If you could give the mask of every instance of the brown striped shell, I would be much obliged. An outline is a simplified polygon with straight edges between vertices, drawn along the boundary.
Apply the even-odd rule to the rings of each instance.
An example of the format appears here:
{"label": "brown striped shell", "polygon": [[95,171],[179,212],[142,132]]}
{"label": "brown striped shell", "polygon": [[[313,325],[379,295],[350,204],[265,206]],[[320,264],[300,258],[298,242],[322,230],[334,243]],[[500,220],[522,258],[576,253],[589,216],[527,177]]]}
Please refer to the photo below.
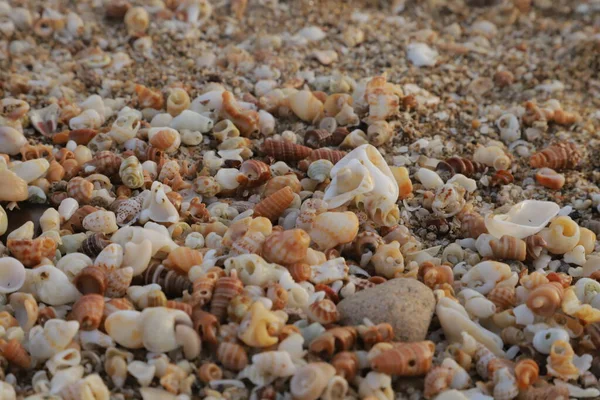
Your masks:
{"label": "brown striped shell", "polygon": [[234,371],[240,371],[245,368],[248,363],[248,357],[246,352],[244,348],[238,344],[226,342],[222,342],[219,346],[217,352],[217,358],[219,361],[226,369]]}
{"label": "brown striped shell", "polygon": [[220,324],[217,318],[211,313],[202,310],[201,306],[195,306],[192,311],[192,319],[194,328],[201,338],[208,343],[213,344],[217,344],[217,335],[220,328]]}
{"label": "brown striped shell", "polygon": [[539,235],[535,234],[530,236],[525,239],[527,259],[531,261],[536,260],[542,253],[543,249],[547,247],[547,243],[543,237]]}
{"label": "brown striped shell", "polygon": [[288,141],[267,139],[264,142],[261,149],[266,154],[279,161],[292,162],[301,160],[307,158],[311,153],[311,149],[308,147],[296,144]]}
{"label": "brown striped shell", "polygon": [[123,160],[121,156],[111,151],[105,150],[96,153],[93,159],[88,162],[84,164],[84,170],[90,167],[94,167],[92,174],[101,174],[110,177],[114,175],[118,174],[120,166]]}
{"label": "brown striped shell", "polygon": [[210,312],[216,316],[219,321],[223,321],[226,316],[227,307],[232,298],[241,293],[244,286],[240,279],[237,277],[237,273],[234,269],[230,275],[219,278],[216,283],[215,288],[210,306]]}
{"label": "brown striped shell", "polygon": [[433,398],[440,393],[450,388],[454,374],[454,371],[450,368],[442,366],[436,366],[430,370],[427,374],[425,378],[424,385],[424,395],[425,399],[429,399]]}
{"label": "brown striped shell", "polygon": [[320,159],[324,159],[330,161],[335,165],[339,161],[347,154],[345,151],[326,149],[328,148],[322,148],[313,150],[308,157],[308,160],[312,162]]}
{"label": "brown striped shell", "polygon": [[108,246],[111,242],[104,233],[98,232],[87,237],[81,244],[80,251],[93,259],[98,256],[103,249]]}
{"label": "brown striped shell", "polygon": [[313,129],[315,130],[310,130],[305,133],[304,140],[304,144],[308,147],[314,149],[323,147],[328,146],[332,139],[332,133],[324,129]]}
{"label": "brown striped shell", "polygon": [[77,300],[73,305],[70,315],[70,319],[78,321],[80,325],[81,330],[89,331],[97,329],[101,324],[104,312],[104,296],[97,294],[86,294]]}
{"label": "brown striped shell", "polygon": [[267,182],[271,177],[271,171],[269,166],[264,162],[257,160],[245,160],[240,167],[240,175],[238,175],[237,180],[242,187],[251,188],[259,186]]}
{"label": "brown striped shell", "polygon": [[370,326],[362,326],[358,327],[358,332],[361,339],[364,344],[366,349],[369,349],[376,344],[382,342],[388,342],[394,339],[394,334],[393,327],[388,323],[379,323],[381,324]]}
{"label": "brown striped shell", "polygon": [[141,276],[137,277],[141,284],[144,285],[155,283],[159,284],[166,295],[169,298],[181,297],[185,290],[191,293],[192,287],[192,283],[187,277],[167,268],[162,264],[155,262],[151,262],[151,264],[144,272]]}
{"label": "brown striped shell", "polygon": [[31,366],[31,358],[21,343],[15,338],[13,338],[7,342],[0,338],[0,352],[10,365],[14,365],[20,368],[25,369],[29,369]]}
{"label": "brown striped shell", "polygon": [[313,302],[308,308],[306,313],[308,318],[313,321],[315,321],[323,325],[327,325],[339,321],[340,315],[334,302],[328,299],[324,299],[322,300]]}
{"label": "brown striped shell", "polygon": [[96,207],[90,205],[86,205],[82,207],[75,211],[75,212],[67,221],[62,224],[61,229],[65,229],[75,233],[86,231],[83,226],[83,221],[86,216],[98,210]]}
{"label": "brown striped shell", "polygon": [[353,327],[345,326],[347,327],[337,327],[329,329],[317,337],[310,343],[309,348],[310,351],[317,354],[330,356],[339,351],[345,351],[351,349],[355,344],[357,337],[357,330]]}
{"label": "brown striped shell", "polygon": [[436,167],[437,171],[446,171],[450,173],[450,175],[461,174],[466,176],[471,177],[476,174],[485,171],[486,167],[484,164],[464,158],[458,157],[452,157],[438,163]]}
{"label": "brown striped shell", "polygon": [[394,376],[418,376],[426,374],[431,368],[435,346],[433,342],[429,341],[420,341],[422,342],[402,343],[395,343],[393,348],[382,352],[374,357],[371,361],[371,366],[374,371],[383,373]]}
{"label": "brown striped shell", "polygon": [[481,215],[477,213],[472,212],[464,215],[460,218],[461,224],[461,230],[466,238],[478,238],[480,235],[488,232],[484,219]]}
{"label": "brown striped shell", "polygon": [[583,157],[581,153],[575,144],[571,142],[560,142],[550,146],[537,153],[533,154],[530,159],[530,166],[534,168],[542,168],[546,167],[554,170],[567,169],[573,169],[580,163]]}
{"label": "brown striped shell", "polygon": [[195,306],[203,306],[209,303],[212,298],[214,288],[216,284],[216,280],[205,276],[196,279],[193,283],[193,290],[191,299],[191,303]]}
{"label": "brown striped shell", "polygon": [[73,282],[79,292],[83,294],[95,294],[104,295],[107,287],[107,280],[105,270],[103,267],[91,265],[84,268],[75,276]]}
{"label": "brown striped shell", "polygon": [[536,314],[547,317],[552,316],[560,306],[564,295],[564,290],[561,284],[556,282],[551,282],[540,285],[530,292],[526,303],[529,308]]}
{"label": "brown striped shell", "polygon": [[283,211],[287,209],[294,199],[294,193],[291,188],[286,186],[264,199],[255,206],[253,216],[256,217],[262,216],[267,218],[272,221],[276,221],[283,212]]}
{"label": "brown striped shell", "polygon": [[526,257],[526,243],[522,240],[509,235],[504,235],[499,239],[494,239],[489,242],[489,244],[496,259],[503,259],[525,261]]}
{"label": "brown striped shell", "polygon": [[82,204],[86,204],[90,202],[92,198],[92,194],[94,189],[93,183],[88,181],[80,177],[76,177],[71,179],[67,185],[67,192],[68,196],[74,198],[78,203]]}
{"label": "brown striped shell", "polygon": [[351,381],[356,375],[358,371],[359,367],[359,362],[356,353],[348,351],[344,351],[337,354],[332,358],[331,363],[336,370],[336,374],[346,379],[347,381]]}
{"label": "brown striped shell", "polygon": [[7,239],[7,247],[13,257],[17,259],[27,267],[32,267],[39,264],[44,258],[52,259],[54,258],[57,246],[56,242],[51,237],[39,237],[35,239]]}
{"label": "brown striped shell", "polygon": [[514,182],[514,177],[510,171],[506,170],[498,170],[491,176],[490,180],[490,184],[493,186],[500,186],[507,185],[513,182]]}

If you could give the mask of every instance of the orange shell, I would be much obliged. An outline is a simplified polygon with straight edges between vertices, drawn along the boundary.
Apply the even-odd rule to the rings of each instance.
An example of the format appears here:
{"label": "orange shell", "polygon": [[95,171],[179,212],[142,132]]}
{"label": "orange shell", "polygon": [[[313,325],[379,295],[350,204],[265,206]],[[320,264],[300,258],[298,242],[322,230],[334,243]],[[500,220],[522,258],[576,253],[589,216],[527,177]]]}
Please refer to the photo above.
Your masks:
{"label": "orange shell", "polygon": [[542,168],[535,174],[536,181],[543,186],[550,189],[556,190],[560,189],[564,186],[565,182],[565,177],[557,172],[550,168]]}
{"label": "orange shell", "polygon": [[452,285],[454,281],[454,275],[451,267],[445,264],[439,265],[434,265],[430,262],[424,262],[419,271],[420,276],[422,274],[423,281],[427,286],[431,288],[435,288],[439,285],[446,283]]}
{"label": "orange shell", "polygon": [[564,295],[564,290],[561,284],[557,282],[551,282],[540,285],[530,292],[526,304],[533,312],[541,316],[548,317],[553,315],[560,306]]}
{"label": "orange shell", "polygon": [[332,364],[336,370],[336,374],[344,378],[348,381],[351,381],[355,377],[358,370],[359,364],[357,355],[354,352],[344,351],[335,355],[331,361],[331,365]]}
{"label": "orange shell", "polygon": [[74,233],[76,233],[84,231],[83,224],[83,219],[88,215],[98,210],[97,208],[89,205],[84,206],[79,208],[61,227],[62,229],[66,229]]}
{"label": "orange shell", "polygon": [[466,238],[478,238],[480,235],[488,232],[485,222],[484,218],[478,213],[471,212],[462,216],[461,220],[461,229]]}
{"label": "orange shell", "polygon": [[106,271],[106,288],[104,296],[109,297],[121,297],[125,296],[133,278],[133,268],[129,267]]}
{"label": "orange shell", "polygon": [[199,367],[197,373],[200,381],[204,383],[208,383],[213,380],[217,380],[221,379],[223,375],[220,367],[213,363],[205,363]]}
{"label": "orange shell", "polygon": [[37,324],[43,326],[47,321],[51,319],[55,319],[57,316],[56,312],[54,308],[50,306],[46,306],[48,307],[40,308],[38,313]]}
{"label": "orange shell", "polygon": [[386,350],[374,357],[371,361],[371,366],[374,371],[396,376],[418,376],[426,374],[431,369],[432,360],[435,347],[434,343],[430,341],[420,341],[422,342],[402,343],[395,343],[393,349]]}
{"label": "orange shell", "polygon": [[117,311],[126,310],[135,310],[135,308],[131,301],[126,298],[114,298],[107,301],[104,305],[102,320],[102,325],[107,317],[113,313]]}
{"label": "orange shell", "polygon": [[95,174],[102,174],[110,177],[118,173],[121,164],[123,160],[121,156],[111,151],[107,150],[103,150],[96,153],[91,161],[84,164],[85,167],[93,166],[95,168],[93,172]]}
{"label": "orange shell", "polygon": [[70,314],[70,318],[79,322],[81,330],[93,330],[98,329],[102,320],[104,309],[104,299],[102,295],[96,294],[86,294],[76,301],[73,306]]}
{"label": "orange shell", "polygon": [[492,301],[497,308],[497,312],[498,312],[514,307],[516,304],[516,293],[514,288],[508,287],[495,287],[488,293],[487,298]]}
{"label": "orange shell", "polygon": [[546,276],[550,282],[556,282],[560,283],[563,288],[567,288],[572,285],[571,284],[573,277],[564,273],[551,272],[546,275]]}
{"label": "orange shell", "polygon": [[329,356],[333,355],[334,352],[348,350],[353,347],[357,337],[357,332],[355,328],[351,327],[336,327],[328,330],[317,337],[310,343],[309,348],[311,352]]}
{"label": "orange shell", "polygon": [[453,370],[449,368],[441,366],[438,366],[431,369],[427,374],[425,378],[424,385],[424,396],[426,399],[430,399],[449,388],[451,384],[454,374]]}
{"label": "orange shell", "polygon": [[12,256],[22,262],[25,267],[32,267],[39,264],[44,258],[54,259],[57,246],[56,242],[49,237],[39,237],[35,239],[9,239],[7,242],[7,247],[11,253]]}
{"label": "orange shell", "polygon": [[64,167],[54,160],[50,161],[50,165],[46,174],[46,178],[50,183],[61,181],[65,175],[65,171]]}
{"label": "orange shell", "polygon": [[193,283],[193,290],[191,299],[191,303],[195,306],[203,306],[209,303],[212,297],[214,289],[216,284],[216,280],[209,277],[204,276],[196,279]]}
{"label": "orange shell", "polygon": [[335,304],[331,300],[327,299],[322,299],[324,300],[316,301],[309,305],[306,313],[309,319],[318,322],[323,325],[327,325],[339,321],[340,315]]}
{"label": "orange shell", "polygon": [[394,334],[393,327],[388,323],[382,323],[372,326],[366,327],[366,329],[359,329],[359,334],[366,348],[370,348],[374,345],[381,342],[387,342],[393,340]]}
{"label": "orange shell", "polygon": [[284,265],[296,263],[302,261],[305,257],[311,240],[309,235],[303,229],[294,229],[281,232],[275,232],[268,237],[264,243],[262,250],[262,255],[267,261]]}
{"label": "orange shell", "polygon": [[183,311],[191,317],[193,309],[192,305],[181,301],[169,300],[166,303],[166,307],[169,308],[178,310]]}
{"label": "orange shell", "polygon": [[0,351],[9,364],[15,365],[23,369],[29,369],[31,366],[31,359],[29,355],[21,343],[16,339],[12,339],[7,342],[1,339],[0,340]]}
{"label": "orange shell", "polygon": [[219,321],[222,321],[226,315],[227,307],[231,299],[242,292],[244,286],[241,280],[237,276],[235,269],[229,277],[222,277],[217,280],[209,311],[216,316]]}
{"label": "orange shell", "polygon": [[158,91],[154,91],[142,85],[136,84],[135,87],[135,91],[138,97],[139,106],[142,108],[152,108],[158,110],[162,109],[164,101],[162,94]]}
{"label": "orange shell", "polygon": [[257,160],[247,160],[242,163],[240,170],[240,174],[237,179],[241,186],[244,187],[251,188],[259,186],[267,182],[271,177],[271,171],[269,166],[265,163],[261,161]]}
{"label": "orange shell", "polygon": [[68,195],[76,200],[81,204],[85,204],[90,202],[94,188],[94,184],[80,177],[75,177],[69,181],[67,187],[67,191]]}
{"label": "orange shell", "polygon": [[536,234],[529,236],[525,239],[527,256],[527,260],[536,260],[541,254],[543,249],[547,247],[547,243],[542,236]]}
{"label": "orange shell", "polygon": [[239,371],[243,369],[247,366],[248,362],[248,357],[246,352],[243,347],[237,344],[233,343],[226,342],[222,342],[219,346],[217,352],[217,358],[225,368],[234,371]]}
{"label": "orange shell", "polygon": [[242,136],[248,137],[255,133],[259,130],[259,114],[255,111],[241,108],[232,93],[228,91],[224,91],[222,94],[221,118],[231,120],[239,130]]}
{"label": "orange shell", "polygon": [[255,206],[253,216],[256,217],[262,216],[267,218],[272,221],[276,221],[292,202],[294,199],[294,193],[290,187],[285,187],[267,197]]}
{"label": "orange shell", "polygon": [[266,292],[266,297],[272,301],[272,310],[281,310],[287,305],[289,293],[280,284],[275,282],[272,282],[268,284]]}
{"label": "orange shell", "polygon": [[202,254],[197,250],[186,247],[179,247],[172,251],[171,251],[169,255],[163,264],[168,268],[177,272],[183,275],[187,275],[192,266],[199,265],[202,263],[203,259]]}
{"label": "orange shell", "polygon": [[504,235],[499,239],[494,239],[489,242],[489,244],[496,259],[503,259],[524,261],[526,257],[526,243],[522,240],[509,235]]}
{"label": "orange shell", "polygon": [[510,171],[506,170],[499,170],[494,173],[490,180],[490,184],[493,186],[498,186],[507,185],[513,182],[514,181],[514,177]]}
{"label": "orange shell", "polygon": [[583,157],[575,144],[571,142],[561,142],[550,146],[537,153],[533,154],[530,159],[530,165],[534,168],[542,168],[547,167],[555,170],[564,169],[570,169],[574,168],[579,164]]}
{"label": "orange shell", "polygon": [[220,325],[218,319],[212,314],[202,310],[201,306],[195,306],[192,311],[192,319],[194,328],[200,336],[202,340],[207,342],[211,344],[217,344],[217,334],[219,330]]}
{"label": "orange shell", "polygon": [[309,280],[312,275],[312,271],[309,265],[305,263],[296,263],[287,266],[287,268],[295,282],[303,282]]}
{"label": "orange shell", "polygon": [[266,139],[262,146],[262,151],[266,154],[280,161],[290,162],[297,161],[307,158],[311,154],[312,150],[308,147],[283,140],[278,140]]}
{"label": "orange shell", "polygon": [[181,140],[178,132],[174,130],[170,129],[162,129],[154,134],[149,141],[150,145],[157,149],[164,151],[173,147],[177,142]]}
{"label": "orange shell", "polygon": [[104,268],[92,265],[84,268],[76,275],[73,282],[80,293],[85,294],[95,294],[104,295],[107,285],[107,280]]}
{"label": "orange shell", "polygon": [[87,145],[98,133],[98,131],[91,129],[77,129],[69,132],[69,140],[73,140],[79,145]]}
{"label": "orange shell", "polygon": [[517,384],[521,390],[525,389],[531,386],[537,379],[539,375],[539,366],[534,360],[530,359],[523,359],[516,363],[515,370],[515,375],[517,379]]}

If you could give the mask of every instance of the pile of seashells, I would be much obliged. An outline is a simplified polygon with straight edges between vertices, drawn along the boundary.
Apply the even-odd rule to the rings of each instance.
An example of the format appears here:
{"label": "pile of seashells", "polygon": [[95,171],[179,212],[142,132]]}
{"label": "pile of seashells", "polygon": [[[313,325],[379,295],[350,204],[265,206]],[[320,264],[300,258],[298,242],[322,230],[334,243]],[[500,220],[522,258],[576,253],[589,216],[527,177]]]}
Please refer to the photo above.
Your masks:
{"label": "pile of seashells", "polygon": [[[388,152],[401,129],[394,116],[432,101],[433,95],[415,85],[394,84],[381,74],[357,81],[345,75],[330,76],[326,90],[280,85],[269,78],[257,81],[254,93],[243,94],[220,83],[207,83],[198,91],[176,86],[165,91],[135,83],[129,99],[93,94],[79,101],[57,100],[42,106],[8,94],[0,102],[0,232],[5,237],[0,247],[0,399],[104,399],[115,398],[172,399],[395,399],[400,378],[416,378],[410,391],[418,398],[446,400],[481,399],[561,399],[600,396],[597,377],[600,370],[600,221],[588,220],[579,224],[572,217],[573,207],[533,198],[491,209],[481,206],[483,189],[511,187],[516,156],[527,160],[543,190],[560,190],[566,183],[565,174],[587,161],[581,144],[559,139],[530,154],[507,151],[521,145],[521,126],[570,125],[578,118],[554,100],[541,104],[525,102],[519,112],[502,114],[495,122],[501,141],[489,141],[463,157],[409,157]],[[336,303],[392,279],[417,279],[434,292],[435,317],[426,340],[408,343],[395,341],[390,323],[343,325]],[[81,36],[84,20],[72,11],[66,14],[47,8],[38,16],[0,1],[4,30],[32,29],[37,36],[68,42]],[[105,13],[123,23],[137,44],[149,27],[149,12],[126,1],[110,1]],[[192,23],[211,17],[209,1],[183,1],[171,11]],[[9,221],[27,202],[47,205],[41,217],[9,231]],[[84,60],[92,70],[128,60],[124,52],[109,58],[98,48]],[[409,47],[409,57],[418,67],[431,65],[432,50],[424,44]],[[408,146],[412,151],[436,145],[422,138]],[[284,121],[300,122],[301,130],[277,129]],[[233,0],[232,7],[242,17],[247,2]],[[585,200],[600,211],[600,195]],[[325,65],[331,53],[314,54]],[[232,64],[245,55],[230,53]]]}

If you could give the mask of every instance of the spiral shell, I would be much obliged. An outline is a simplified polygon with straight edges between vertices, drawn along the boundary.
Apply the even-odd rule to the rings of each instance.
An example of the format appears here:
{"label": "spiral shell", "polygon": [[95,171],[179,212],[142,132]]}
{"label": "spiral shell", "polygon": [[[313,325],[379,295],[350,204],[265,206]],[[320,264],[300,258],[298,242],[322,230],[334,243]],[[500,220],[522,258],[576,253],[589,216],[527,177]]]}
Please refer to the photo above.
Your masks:
{"label": "spiral shell", "polygon": [[234,371],[239,371],[245,368],[248,363],[248,357],[246,352],[243,347],[237,344],[233,343],[226,342],[222,342],[219,346],[217,350],[217,358],[219,361],[226,369]]}
{"label": "spiral shell", "polygon": [[190,98],[188,94],[184,89],[180,88],[174,88],[169,95],[167,99],[167,111],[171,116],[175,117],[185,110],[189,108],[190,104]]}
{"label": "spiral shell", "polygon": [[276,221],[286,208],[287,209],[294,199],[294,193],[292,189],[286,186],[278,190],[264,199],[259,203],[258,203],[254,209],[254,216],[257,217],[262,216],[267,218],[272,221]]}
{"label": "spiral shell", "polygon": [[570,251],[579,243],[581,232],[579,226],[569,216],[559,216],[550,223],[549,227],[542,230],[539,234],[546,242],[548,251],[554,254],[564,254]]}
{"label": "spiral shell", "polygon": [[540,285],[530,292],[526,302],[528,307],[536,314],[547,317],[552,316],[561,305],[564,294],[564,290],[561,284],[556,282],[551,282]]}
{"label": "spiral shell", "polygon": [[261,161],[257,160],[247,160],[242,163],[240,170],[240,175],[238,175],[237,179],[240,184],[240,186],[250,188],[256,187],[261,185],[267,182],[271,177],[271,171],[268,165]]}
{"label": "spiral shell", "polygon": [[533,154],[530,159],[530,166],[534,168],[550,168],[554,170],[567,169],[573,169],[580,163],[583,157],[581,153],[575,144],[571,142],[560,142],[550,146],[537,153]]}
{"label": "spiral shell", "polygon": [[79,322],[80,329],[89,331],[97,329],[100,325],[104,312],[104,299],[102,295],[96,294],[86,294],[76,301],[73,306],[70,316],[70,318]]}
{"label": "spiral shell", "polygon": [[27,293],[18,292],[10,295],[10,304],[14,312],[14,316],[20,327],[26,332],[30,330],[35,325],[39,315],[39,310],[37,302],[31,294]]}
{"label": "spiral shell", "polygon": [[248,137],[259,131],[259,114],[255,111],[241,108],[232,93],[228,91],[223,91],[221,97],[222,101],[222,105],[220,113],[221,118],[231,120],[239,130],[242,136]]}
{"label": "spiral shell", "polygon": [[547,247],[547,243],[541,235],[534,235],[528,236],[525,240],[526,245],[527,259],[531,261],[536,260],[542,253],[543,249]]}
{"label": "spiral shell", "polygon": [[487,298],[495,305],[498,312],[514,307],[516,304],[516,293],[514,288],[508,287],[495,287],[488,293]]}
{"label": "spiral shell", "polygon": [[324,250],[330,249],[341,244],[352,242],[358,233],[359,225],[357,216],[352,212],[325,212],[317,216],[309,232],[311,238],[315,243],[319,249]]}
{"label": "spiral shell", "polygon": [[279,310],[284,309],[288,302],[289,295],[287,291],[281,284],[272,282],[267,285],[266,297],[272,301],[272,305],[271,310]]}
{"label": "spiral shell", "polygon": [[243,283],[237,276],[237,270],[232,270],[229,277],[225,276],[217,279],[210,307],[211,314],[215,315],[219,321],[223,321],[226,315],[227,307],[231,299],[243,291]]}
{"label": "spiral shell", "polygon": [[425,378],[424,388],[425,387],[424,395],[426,399],[430,399],[449,388],[451,384],[454,375],[454,371],[450,368],[439,366],[431,369],[427,374]]}
{"label": "spiral shell", "polygon": [[323,111],[323,104],[318,97],[314,93],[307,90],[300,91],[297,91],[289,96],[287,99],[289,106],[292,111],[297,117],[306,122],[312,122],[317,120],[322,117]]}
{"label": "spiral shell", "polygon": [[471,177],[477,174],[485,171],[486,167],[485,165],[481,163],[476,161],[472,161],[468,159],[459,157],[452,157],[440,162],[439,162],[436,168],[439,171],[448,171],[452,176],[456,174],[461,174],[467,177]]}
{"label": "spiral shell", "polygon": [[97,266],[87,266],[76,275],[73,282],[79,292],[85,295],[88,294],[97,294],[102,295],[105,293],[107,286],[107,280],[105,270],[103,267]]}
{"label": "spiral shell", "polygon": [[307,315],[309,319],[317,322],[323,325],[327,325],[339,321],[340,315],[335,304],[331,300],[325,299],[324,300],[316,301],[309,305],[307,312]]}
{"label": "spiral shell", "polygon": [[307,171],[307,175],[313,180],[320,183],[327,181],[330,177],[330,173],[334,165],[330,161],[326,160],[316,160],[310,164]]}
{"label": "spiral shell", "polygon": [[306,256],[311,237],[304,231],[300,229],[294,229],[281,232],[273,232],[266,240],[262,248],[263,256],[267,261],[284,265],[296,263],[302,261]]}
{"label": "spiral shell", "polygon": [[113,176],[117,174],[122,163],[122,157],[116,154],[111,151],[105,150],[97,152],[92,160],[84,164],[84,169],[87,170],[91,169],[96,174],[101,174],[109,177]]}
{"label": "spiral shell", "polygon": [[175,271],[180,274],[187,275],[189,271],[193,266],[202,264],[203,259],[202,254],[197,250],[186,247],[179,247],[174,250],[170,252],[168,257],[164,262],[164,266],[170,269]]}
{"label": "spiral shell", "polygon": [[561,189],[565,183],[565,179],[564,175],[558,173],[550,168],[542,168],[538,170],[535,176],[536,181],[543,186],[550,189],[557,190]]}
{"label": "spiral shell", "polygon": [[202,310],[201,306],[195,306],[192,311],[192,319],[194,328],[198,333],[204,342],[205,341],[213,345],[217,343],[217,334],[219,330],[220,326],[219,322],[216,317],[212,314]]}
{"label": "spiral shell", "polygon": [[0,351],[3,356],[7,360],[9,364],[18,366],[20,368],[25,369],[29,369],[31,366],[31,358],[21,343],[16,339],[12,339],[7,342],[0,338]]}
{"label": "spiral shell", "polygon": [[496,259],[506,259],[522,261],[526,260],[526,242],[524,241],[508,235],[504,235],[499,239],[494,239],[489,242],[489,244],[492,250],[493,254]]}
{"label": "spiral shell", "polygon": [[352,327],[335,327],[337,328],[332,328],[326,331],[317,337],[310,343],[309,348],[310,351],[317,354],[330,356],[339,351],[345,351],[351,349],[355,344],[357,337],[357,330]]}
{"label": "spiral shell", "polygon": [[539,373],[539,366],[534,360],[530,359],[522,359],[516,364],[515,369],[515,375],[517,378],[517,383],[520,389],[522,390],[526,389],[532,385],[538,379]]}
{"label": "spiral shell", "polygon": [[389,323],[381,323],[381,324],[370,326],[358,326],[358,332],[362,341],[367,349],[371,348],[378,343],[384,342],[388,342],[394,339],[394,335],[393,328]]}
{"label": "spiral shell", "polygon": [[149,142],[152,147],[165,152],[166,153],[172,153],[176,151],[179,147],[181,143],[181,135],[175,129],[163,127],[164,128],[151,128],[148,133]]}
{"label": "spiral shell", "polygon": [[206,363],[199,366],[197,374],[200,381],[204,383],[208,383],[213,380],[220,380],[223,375],[222,371],[220,367],[213,363]]}
{"label": "spiral shell", "polygon": [[507,185],[513,182],[514,181],[514,177],[510,171],[506,170],[499,170],[494,173],[490,179],[490,184],[493,186],[500,186]]}
{"label": "spiral shell", "polygon": [[332,133],[324,129],[313,129],[315,130],[310,130],[305,133],[304,140],[305,145],[310,148],[315,149],[330,145],[332,141]]}
{"label": "spiral shell", "polygon": [[39,237],[35,239],[8,239],[7,243],[7,247],[13,257],[17,259],[27,267],[32,267],[39,264],[45,258],[52,259],[54,258],[57,246],[56,242],[51,237]]}
{"label": "spiral shell", "polygon": [[80,177],[75,177],[68,182],[67,189],[67,193],[69,197],[74,198],[77,202],[81,204],[85,204],[89,203],[92,198],[92,194],[94,189],[94,184]]}
{"label": "spiral shell", "polygon": [[107,271],[106,276],[106,280],[107,284],[106,289],[104,295],[107,297],[122,297],[126,294],[127,290],[131,284],[133,277],[133,267],[125,267],[121,268]]}
{"label": "spiral shell", "polygon": [[324,392],[330,379],[336,374],[335,368],[330,364],[322,362],[312,362],[297,369],[290,381],[290,392],[295,400],[317,400]]}
{"label": "spiral shell", "polygon": [[138,159],[134,156],[130,156],[121,163],[119,170],[119,174],[123,183],[128,187],[132,189],[141,188],[144,184],[144,180],[143,169]]}
{"label": "spiral shell", "polygon": [[216,280],[205,276],[197,278],[193,283],[192,302],[193,306],[203,306],[209,303],[212,298],[214,288],[216,284]]}
{"label": "spiral shell", "polygon": [[[152,108],[158,110],[162,109],[164,101],[162,94],[160,92],[154,91],[142,85],[136,84],[134,89],[138,97],[139,105],[143,108]],[[126,14],[130,14],[132,12],[131,10]],[[141,8],[140,6],[136,8]]]}
{"label": "spiral shell", "polygon": [[431,369],[432,360],[435,347],[434,343],[430,341],[422,341],[424,342],[402,343],[395,343],[394,348],[384,351],[371,359],[371,366],[374,371],[397,376],[417,376],[426,374]]}
{"label": "spiral shell", "polygon": [[63,166],[56,161],[52,160],[46,174],[46,178],[50,183],[57,182],[61,181],[64,178],[65,174],[65,170]]}
{"label": "spiral shell", "polygon": [[162,289],[169,298],[180,297],[186,289],[189,293],[192,289],[192,284],[188,278],[173,271],[158,263],[152,263],[143,273],[140,277],[140,280],[145,284],[155,283],[161,286]]}
{"label": "spiral shell", "polygon": [[85,254],[92,258],[97,257],[103,249],[107,247],[111,242],[104,233],[98,232],[87,237],[81,244],[80,251]]}
{"label": "spiral shell", "polygon": [[311,154],[312,150],[308,147],[289,142],[289,141],[266,139],[262,146],[262,151],[266,154],[274,158],[279,161],[291,162],[301,160],[306,158]]}
{"label": "spiral shell", "polygon": [[76,210],[68,220],[63,224],[61,228],[68,230],[74,233],[84,231],[83,225],[83,221],[86,216],[98,210],[98,209],[92,206],[86,205]]}
{"label": "spiral shell", "polygon": [[308,161],[313,162],[322,159],[332,162],[334,165],[348,154],[344,151],[337,150],[333,150],[326,148],[322,148],[318,149],[313,149],[308,157]]}
{"label": "spiral shell", "polygon": [[311,278],[312,274],[310,265],[303,263],[296,263],[287,266],[287,268],[295,282],[303,282],[308,280]]}
{"label": "spiral shell", "polygon": [[551,347],[550,354],[547,359],[547,366],[548,374],[566,381],[573,379],[577,379],[579,377],[580,373],[579,369],[574,365],[573,360],[575,354],[570,344],[566,341],[560,340],[556,340]]}
{"label": "spiral shell", "polygon": [[331,365],[336,369],[336,374],[343,377],[349,381],[353,380],[357,373],[359,368],[359,362],[356,353],[348,351],[344,351],[337,354],[333,357],[331,361]]}

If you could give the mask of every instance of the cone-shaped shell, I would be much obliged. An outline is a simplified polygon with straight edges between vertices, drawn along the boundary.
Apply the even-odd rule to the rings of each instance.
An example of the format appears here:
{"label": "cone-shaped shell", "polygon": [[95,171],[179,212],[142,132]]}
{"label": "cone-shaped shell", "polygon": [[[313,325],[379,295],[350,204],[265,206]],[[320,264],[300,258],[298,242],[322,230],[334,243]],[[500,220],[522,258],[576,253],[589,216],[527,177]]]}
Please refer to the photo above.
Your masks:
{"label": "cone-shaped shell", "polygon": [[106,292],[107,283],[106,272],[104,268],[99,266],[89,266],[82,269],[74,278],[73,283],[81,294],[97,294],[102,295]]}
{"label": "cone-shaped shell", "polygon": [[530,161],[530,165],[534,168],[542,168],[547,167],[555,170],[564,169],[571,169],[576,167],[581,161],[583,157],[575,144],[571,142],[562,142],[552,145],[531,156]]}
{"label": "cone-shaped shell", "polygon": [[4,294],[16,292],[24,285],[26,278],[26,271],[24,265],[18,260],[12,257],[0,258],[0,293],[4,293]]}
{"label": "cone-shaped shell", "polygon": [[263,144],[262,149],[263,152],[279,161],[283,161],[288,162],[301,160],[306,158],[311,154],[312,150],[308,147],[296,144],[288,141],[267,139]]}
{"label": "cone-shaped shell", "polygon": [[218,279],[216,283],[214,292],[211,303],[210,310],[211,314],[215,315],[220,322],[225,318],[228,304],[232,298],[242,292],[243,288],[243,282],[237,277],[237,273],[234,269],[229,277],[225,276]]}
{"label": "cone-shaped shell", "polygon": [[254,217],[263,216],[275,222],[281,215],[285,209],[287,209],[294,199],[294,193],[292,189],[286,186],[286,187],[280,189],[264,199],[259,203],[258,203],[254,209]]}
{"label": "cone-shaped shell", "polygon": [[93,330],[98,329],[102,320],[104,308],[104,300],[103,296],[96,294],[88,294],[81,297],[79,300],[75,302],[71,311],[70,318],[79,322],[81,330]]}
{"label": "cone-shaped shell", "polygon": [[12,339],[7,342],[0,339],[0,352],[3,356],[7,360],[9,364],[18,366],[20,368],[25,369],[29,369],[31,366],[31,358],[25,349],[20,342],[16,339]]}

